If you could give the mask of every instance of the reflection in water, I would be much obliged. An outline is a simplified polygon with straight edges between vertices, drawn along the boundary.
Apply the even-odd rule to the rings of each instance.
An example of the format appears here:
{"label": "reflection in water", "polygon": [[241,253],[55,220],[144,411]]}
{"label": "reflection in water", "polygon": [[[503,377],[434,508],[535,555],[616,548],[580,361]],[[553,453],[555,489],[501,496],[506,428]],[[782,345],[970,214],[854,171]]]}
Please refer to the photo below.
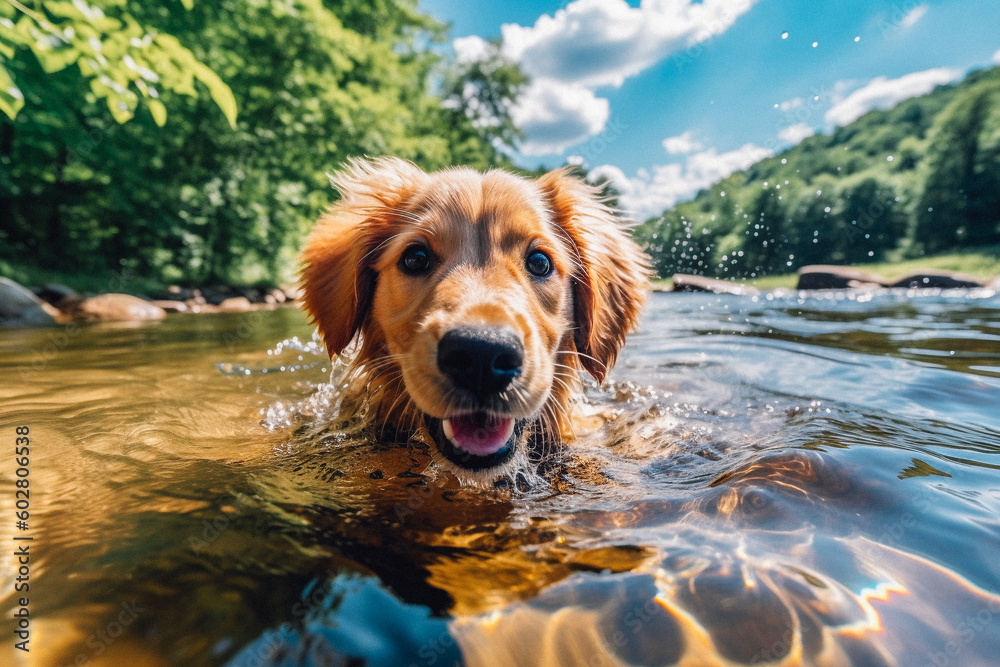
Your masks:
{"label": "reflection in water", "polygon": [[[588,390],[589,409],[607,419],[606,429],[568,447],[542,481],[520,491],[467,489],[434,468],[424,445],[395,446],[376,428],[360,421],[335,429],[338,365],[325,361],[302,315],[293,310],[169,320],[136,328],[80,327],[53,341],[49,331],[1,332],[4,424],[29,424],[32,431],[32,516],[38,549],[32,572],[33,648],[29,664],[242,665],[342,664],[467,665],[991,665],[1000,639],[1000,484],[998,298],[989,293],[885,294],[757,297],[657,295],[608,386]],[[12,503],[12,475],[4,468],[3,508]],[[4,569],[4,608],[13,607],[13,582]],[[8,643],[1,663],[14,658]]]}

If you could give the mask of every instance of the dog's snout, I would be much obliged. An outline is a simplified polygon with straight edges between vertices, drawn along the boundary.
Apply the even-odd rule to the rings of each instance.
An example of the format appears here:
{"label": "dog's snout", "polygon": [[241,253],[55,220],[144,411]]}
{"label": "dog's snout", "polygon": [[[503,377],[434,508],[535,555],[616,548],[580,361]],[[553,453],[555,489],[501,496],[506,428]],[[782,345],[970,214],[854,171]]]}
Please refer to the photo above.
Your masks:
{"label": "dog's snout", "polygon": [[439,368],[455,386],[467,390],[480,398],[503,391],[520,374],[523,362],[524,347],[518,335],[510,328],[484,327],[459,327],[449,331],[439,340],[437,362]]}

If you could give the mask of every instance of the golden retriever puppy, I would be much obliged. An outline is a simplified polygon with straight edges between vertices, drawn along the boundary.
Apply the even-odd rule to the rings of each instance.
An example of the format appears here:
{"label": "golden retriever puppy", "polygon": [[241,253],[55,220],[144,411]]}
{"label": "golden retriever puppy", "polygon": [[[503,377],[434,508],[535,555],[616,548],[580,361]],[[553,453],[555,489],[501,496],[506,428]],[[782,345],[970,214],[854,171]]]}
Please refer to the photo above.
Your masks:
{"label": "golden retriever puppy", "polygon": [[358,345],[341,402],[342,417],[363,412],[367,420],[387,424],[400,436],[417,434],[431,444],[435,460],[464,482],[489,482],[509,472],[530,448],[575,437],[575,397],[581,389],[581,370],[602,382],[642,309],[649,276],[647,259],[590,186],[559,169],[532,181],[498,169],[482,173],[463,167],[428,174],[402,159],[386,158],[354,162],[331,179],[343,198],[319,219],[303,250],[301,274],[305,305],[334,359],[355,339]]}

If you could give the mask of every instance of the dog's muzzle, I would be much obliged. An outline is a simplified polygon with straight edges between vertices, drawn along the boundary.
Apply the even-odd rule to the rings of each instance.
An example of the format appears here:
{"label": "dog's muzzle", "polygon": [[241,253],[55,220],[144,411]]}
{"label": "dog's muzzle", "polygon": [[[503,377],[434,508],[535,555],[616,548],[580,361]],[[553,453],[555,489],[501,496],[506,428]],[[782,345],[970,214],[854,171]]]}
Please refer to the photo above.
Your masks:
{"label": "dog's muzzle", "polygon": [[437,361],[438,368],[451,384],[459,410],[443,419],[427,417],[427,426],[441,453],[456,465],[472,470],[483,470],[503,465],[513,454],[524,426],[524,420],[517,420],[507,414],[509,401],[505,392],[521,373],[524,354],[523,344],[515,332],[507,327],[469,327],[454,328],[443,335],[438,344]]}

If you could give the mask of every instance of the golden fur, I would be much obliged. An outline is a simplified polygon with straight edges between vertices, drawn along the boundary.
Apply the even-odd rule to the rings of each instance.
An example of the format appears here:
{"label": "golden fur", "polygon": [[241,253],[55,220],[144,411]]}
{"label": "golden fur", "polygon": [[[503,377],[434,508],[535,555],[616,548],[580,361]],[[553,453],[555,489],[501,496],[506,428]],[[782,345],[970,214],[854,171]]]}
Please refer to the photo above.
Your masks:
{"label": "golden fur", "polygon": [[[602,382],[642,309],[649,274],[645,256],[625,232],[610,209],[601,203],[594,188],[558,169],[532,181],[498,170],[481,173],[463,167],[428,174],[401,159],[385,158],[372,161],[357,160],[331,178],[342,197],[318,221],[303,250],[301,274],[305,308],[313,318],[331,356],[336,357],[357,337],[359,344],[341,407],[349,412],[367,406],[367,419],[388,423],[403,433],[422,429],[424,415],[442,420],[457,408],[455,392],[437,366],[437,343],[449,329],[468,324],[514,330],[523,345],[523,366],[510,391],[504,392],[502,411],[514,419],[530,422],[537,434],[552,440],[569,440],[574,434],[573,397],[581,390],[579,371],[584,370]],[[434,259],[433,271],[416,277],[401,269],[401,255],[415,244],[428,248]],[[525,270],[526,254],[538,251],[551,258],[552,274],[541,280]]]}

